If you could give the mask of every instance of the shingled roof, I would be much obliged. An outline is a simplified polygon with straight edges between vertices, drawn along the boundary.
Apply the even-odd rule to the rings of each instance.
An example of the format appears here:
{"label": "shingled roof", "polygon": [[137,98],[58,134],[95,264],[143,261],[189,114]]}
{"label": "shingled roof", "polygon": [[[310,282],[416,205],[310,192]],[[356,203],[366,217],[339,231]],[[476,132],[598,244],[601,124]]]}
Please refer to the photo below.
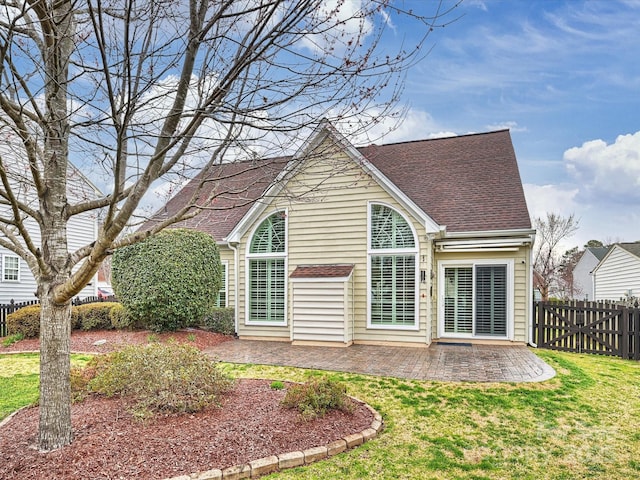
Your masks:
{"label": "shingled roof", "polygon": [[265,192],[288,163],[289,157],[282,157],[254,162],[249,161],[216,165],[206,171],[202,171],[176,194],[166,205],[141,227],[141,230],[150,229],[154,223],[162,220],[175,214],[188,203],[202,181],[204,183],[196,205],[202,205],[212,192],[217,195],[211,204],[197,215],[172,226],[176,228],[180,227],[196,229],[210,234],[218,241],[223,240],[240,221],[255,202],[261,201]]}
{"label": "shingled roof", "polygon": [[531,229],[531,224],[514,151],[508,129],[493,132],[419,141],[408,142],[362,148],[360,152],[394,184],[414,201],[419,207],[439,224],[447,226],[447,232],[458,232],[521,229]]}
{"label": "shingled roof", "polygon": [[[530,229],[531,225],[511,138],[507,129],[494,132],[364,147],[356,150],[420,208],[440,225],[446,225],[448,232],[463,232]],[[176,225],[208,232],[217,240],[222,240],[229,234],[256,201],[260,201],[265,192],[285,167],[290,156],[274,159],[217,165],[206,172],[202,172],[181,190],[150,222],[175,213],[187,202],[203,178],[208,182],[201,195],[203,200],[215,187],[219,193],[212,206],[197,216]],[[148,222],[141,228],[150,228]]]}
{"label": "shingled roof", "polygon": [[618,245],[623,249],[639,258],[640,258],[640,241],[636,241],[638,242],[618,243]]}

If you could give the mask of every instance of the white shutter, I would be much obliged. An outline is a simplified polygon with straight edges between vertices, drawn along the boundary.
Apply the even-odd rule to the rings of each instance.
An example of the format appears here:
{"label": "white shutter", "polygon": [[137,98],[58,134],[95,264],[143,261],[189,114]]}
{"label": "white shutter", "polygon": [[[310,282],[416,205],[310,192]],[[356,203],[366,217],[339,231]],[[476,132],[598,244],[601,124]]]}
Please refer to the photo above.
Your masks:
{"label": "white shutter", "polygon": [[473,267],[446,267],[445,272],[444,324],[446,333],[471,333],[473,322]]}

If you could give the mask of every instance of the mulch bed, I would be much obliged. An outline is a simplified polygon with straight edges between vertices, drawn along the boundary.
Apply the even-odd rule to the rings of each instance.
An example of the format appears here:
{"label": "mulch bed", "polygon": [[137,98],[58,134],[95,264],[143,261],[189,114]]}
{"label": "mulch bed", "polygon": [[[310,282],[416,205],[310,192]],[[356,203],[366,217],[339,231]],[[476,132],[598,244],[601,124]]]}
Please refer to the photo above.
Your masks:
{"label": "mulch bed", "polygon": [[[51,453],[39,453],[36,446],[38,422],[38,407],[23,409],[13,416],[0,430],[0,478],[16,480],[39,479],[65,480],[78,479],[159,479],[242,464],[263,457],[324,445],[347,435],[362,431],[371,425],[373,415],[365,405],[359,404],[352,415],[334,410],[322,418],[307,422],[302,420],[297,412],[279,406],[286,390],[273,390],[267,380],[239,380],[232,391],[221,397],[221,408],[213,408],[194,414],[160,416],[144,423],[132,417],[124,400],[117,398],[91,397],[72,406],[72,421],[75,438],[71,445]],[[109,351],[128,343],[147,343],[149,332],[112,332],[73,332],[72,341],[73,351]],[[203,349],[230,338],[206,332],[192,331],[170,335],[177,341],[191,342]],[[6,350],[21,351],[34,349],[30,340],[20,342]],[[94,347],[93,342],[100,339],[108,339],[104,345]]]}
{"label": "mulch bed", "polygon": [[[71,350],[75,352],[96,353],[107,353],[118,349],[125,345],[138,344],[144,344],[154,341],[166,342],[171,341],[190,344],[202,350],[233,339],[233,337],[197,329],[188,328],[175,332],[156,334],[147,330],[137,331],[110,330],[90,331],[73,331],[71,338]],[[21,351],[39,351],[39,338],[33,338],[19,341],[7,347],[0,346],[0,354]],[[103,344],[98,345],[94,343],[104,340]]]}

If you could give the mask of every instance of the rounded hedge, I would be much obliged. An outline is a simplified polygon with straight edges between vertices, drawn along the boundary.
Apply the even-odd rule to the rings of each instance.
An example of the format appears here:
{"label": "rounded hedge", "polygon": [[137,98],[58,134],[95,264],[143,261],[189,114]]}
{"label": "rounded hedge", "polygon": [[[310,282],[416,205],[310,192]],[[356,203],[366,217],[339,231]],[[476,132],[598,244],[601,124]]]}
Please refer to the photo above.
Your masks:
{"label": "rounded hedge", "polygon": [[221,266],[217,245],[211,236],[205,233],[186,229],[172,229],[163,231],[139,243],[119,249],[114,253],[112,261],[112,284],[115,293],[133,320],[155,331],[171,331],[198,323],[215,308],[215,300],[221,285]]}

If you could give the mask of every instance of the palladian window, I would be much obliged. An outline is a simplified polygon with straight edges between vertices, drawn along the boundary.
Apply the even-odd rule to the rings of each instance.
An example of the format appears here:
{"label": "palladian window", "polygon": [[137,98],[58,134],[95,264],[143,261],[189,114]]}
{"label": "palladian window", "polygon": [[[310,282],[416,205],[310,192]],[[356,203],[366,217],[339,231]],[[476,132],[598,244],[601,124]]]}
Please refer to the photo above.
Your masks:
{"label": "palladian window", "polygon": [[378,204],[371,204],[370,211],[369,254],[370,290],[369,325],[391,328],[417,328],[417,245],[412,228],[402,215],[390,207]]}
{"label": "palladian window", "polygon": [[285,313],[285,292],[286,288],[285,277],[286,241],[286,215],[282,212],[277,212],[264,220],[252,236],[248,256],[248,322],[273,325],[282,325],[286,324]]}

